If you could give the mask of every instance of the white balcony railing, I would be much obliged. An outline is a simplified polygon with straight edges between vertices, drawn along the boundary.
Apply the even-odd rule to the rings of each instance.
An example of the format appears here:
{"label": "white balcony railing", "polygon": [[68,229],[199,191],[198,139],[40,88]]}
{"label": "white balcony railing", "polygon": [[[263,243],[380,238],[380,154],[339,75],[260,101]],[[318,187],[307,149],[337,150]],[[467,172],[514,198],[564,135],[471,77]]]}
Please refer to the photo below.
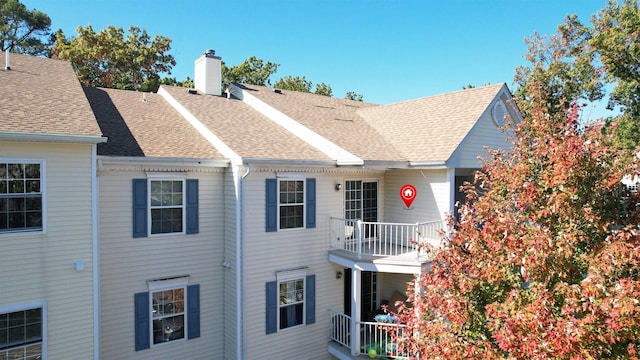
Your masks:
{"label": "white balcony railing", "polygon": [[440,247],[443,232],[446,228],[444,221],[440,220],[412,224],[398,223],[367,222],[331,217],[331,241],[330,248],[344,250],[355,253],[360,257],[361,255],[382,256],[396,256],[409,253],[416,252],[416,259],[420,259],[424,254],[424,245],[428,244],[433,247]]}

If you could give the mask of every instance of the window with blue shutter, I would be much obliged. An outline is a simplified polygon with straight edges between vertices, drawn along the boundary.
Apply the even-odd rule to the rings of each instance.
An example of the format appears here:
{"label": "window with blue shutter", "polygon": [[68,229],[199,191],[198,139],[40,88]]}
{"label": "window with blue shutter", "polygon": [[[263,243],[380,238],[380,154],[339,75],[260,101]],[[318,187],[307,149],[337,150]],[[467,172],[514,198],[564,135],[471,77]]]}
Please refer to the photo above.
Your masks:
{"label": "window with blue shutter", "polygon": [[146,237],[148,233],[147,228],[147,179],[133,179],[133,238],[142,237]]}
{"label": "window with blue shutter", "polygon": [[266,206],[265,229],[268,233],[283,229],[306,228],[316,228],[316,179],[309,177],[306,181],[293,179],[265,179],[265,202]]}
{"label": "window with blue shutter", "polygon": [[145,292],[141,293],[134,294],[135,326],[135,351],[147,349],[150,347],[150,319],[149,296],[149,292]]}
{"label": "window with blue shutter", "polygon": [[277,214],[278,199],[277,180],[275,179],[266,179],[266,190],[265,188],[266,196],[266,231],[268,232],[277,231],[278,226],[277,221],[278,221]]}
{"label": "window with blue shutter", "polygon": [[155,345],[182,339],[194,339],[200,337],[200,288],[199,284],[186,285],[187,278],[177,280],[186,286],[176,286],[176,280],[172,280],[167,284],[162,281],[149,283],[149,291],[135,294],[134,299],[135,334],[135,350],[140,351]]}
{"label": "window with blue shutter", "polygon": [[186,181],[186,234],[195,234],[199,232],[199,215],[198,204],[199,200],[198,189],[199,184],[197,179],[190,179]]}
{"label": "window with blue shutter", "polygon": [[266,283],[265,300],[265,312],[266,324],[265,328],[266,334],[274,333],[281,329],[303,325],[307,325],[315,323],[316,318],[315,283],[315,275],[309,275],[300,277],[294,276],[287,276],[283,279]]}
{"label": "window with blue shutter", "polygon": [[[172,179],[154,179],[133,179],[133,238],[146,237],[150,234],[178,233],[195,234],[199,233],[199,179],[178,180]],[[183,221],[183,211],[185,215]]]}
{"label": "window with blue shutter", "polygon": [[187,286],[187,318],[188,328],[187,333],[188,335],[188,339],[191,339],[200,337],[200,305],[199,301],[200,297],[200,289],[199,284]]}

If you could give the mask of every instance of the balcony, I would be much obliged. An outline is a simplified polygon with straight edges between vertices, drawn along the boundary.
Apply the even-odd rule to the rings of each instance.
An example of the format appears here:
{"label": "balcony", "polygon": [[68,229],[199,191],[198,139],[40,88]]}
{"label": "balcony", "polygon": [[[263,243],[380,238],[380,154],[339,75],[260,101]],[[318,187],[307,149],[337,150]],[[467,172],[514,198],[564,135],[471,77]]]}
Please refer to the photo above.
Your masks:
{"label": "balcony", "polygon": [[[387,359],[409,359],[408,354],[402,351],[398,344],[394,339],[392,334],[396,334],[401,335],[405,325],[389,323],[369,322],[353,321],[352,317],[330,308],[331,326],[329,352],[339,359],[361,359],[373,357]],[[360,336],[352,337],[351,334],[360,334]]]}
{"label": "balcony", "polygon": [[335,251],[360,260],[365,259],[387,258],[402,262],[423,262],[428,260],[428,247],[440,247],[443,233],[447,225],[441,220],[411,224],[405,223],[394,223],[368,222],[332,217],[330,235],[331,242],[330,247],[331,251]]}

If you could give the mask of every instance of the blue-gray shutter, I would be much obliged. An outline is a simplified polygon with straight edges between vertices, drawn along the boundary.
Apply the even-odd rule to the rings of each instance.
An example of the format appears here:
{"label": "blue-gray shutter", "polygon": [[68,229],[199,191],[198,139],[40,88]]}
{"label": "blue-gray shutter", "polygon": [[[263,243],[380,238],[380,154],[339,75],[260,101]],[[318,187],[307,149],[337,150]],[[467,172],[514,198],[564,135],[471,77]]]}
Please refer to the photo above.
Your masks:
{"label": "blue-gray shutter", "polygon": [[306,181],[306,205],[307,209],[306,210],[307,214],[306,215],[306,228],[316,228],[316,178],[308,178]]}
{"label": "blue-gray shutter", "polygon": [[199,284],[187,286],[187,321],[188,325],[187,333],[188,339],[191,339],[200,337],[200,318],[199,299],[200,297]]}
{"label": "blue-gray shutter", "polygon": [[266,334],[274,333],[277,332],[277,318],[278,304],[277,283],[276,281],[266,282]]}
{"label": "blue-gray shutter", "polygon": [[266,186],[265,190],[266,196],[266,232],[270,232],[277,231],[278,225],[277,212],[278,200],[277,183],[277,179],[266,179]]}
{"label": "blue-gray shutter", "polygon": [[145,237],[148,235],[147,226],[147,179],[133,179],[133,238],[141,237]]}
{"label": "blue-gray shutter", "polygon": [[306,309],[306,325],[315,323],[315,275],[308,275],[306,278],[306,299],[305,303]]}
{"label": "blue-gray shutter", "polygon": [[187,179],[186,182],[186,234],[197,234],[199,231],[199,215],[198,204],[199,200],[198,189],[198,179]]}
{"label": "blue-gray shutter", "polygon": [[150,347],[150,322],[149,299],[149,292],[143,292],[134,294],[135,326],[135,351],[147,349]]}

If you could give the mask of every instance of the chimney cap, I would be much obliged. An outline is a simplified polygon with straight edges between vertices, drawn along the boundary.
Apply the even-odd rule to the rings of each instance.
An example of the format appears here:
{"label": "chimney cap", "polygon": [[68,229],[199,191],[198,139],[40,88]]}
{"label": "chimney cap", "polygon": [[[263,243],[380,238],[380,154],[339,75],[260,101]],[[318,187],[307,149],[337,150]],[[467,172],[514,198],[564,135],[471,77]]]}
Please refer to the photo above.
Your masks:
{"label": "chimney cap", "polygon": [[203,55],[205,55],[205,57],[215,57],[215,50],[209,49],[208,50],[207,49]]}

